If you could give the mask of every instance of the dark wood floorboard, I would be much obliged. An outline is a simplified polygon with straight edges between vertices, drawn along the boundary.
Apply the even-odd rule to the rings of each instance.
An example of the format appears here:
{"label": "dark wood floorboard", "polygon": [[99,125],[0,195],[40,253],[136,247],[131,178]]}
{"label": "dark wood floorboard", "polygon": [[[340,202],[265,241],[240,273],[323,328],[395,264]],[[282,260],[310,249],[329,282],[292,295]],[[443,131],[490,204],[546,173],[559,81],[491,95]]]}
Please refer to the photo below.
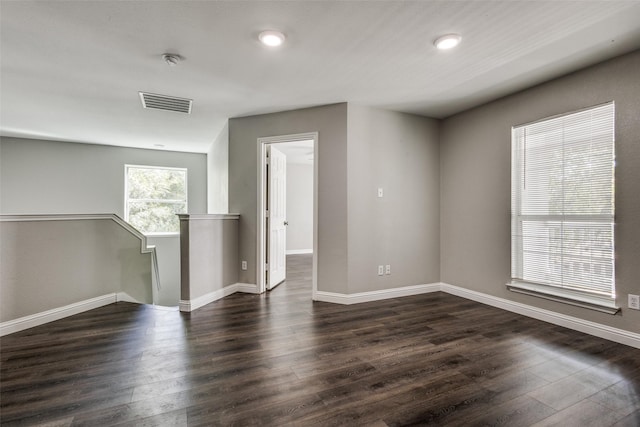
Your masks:
{"label": "dark wood floorboard", "polygon": [[311,301],[311,255],[288,256],[287,281],[266,295],[235,294],[188,314],[151,306],[118,303],[0,338],[0,423],[4,426],[286,426],[405,426],[409,425],[494,426],[640,426],[640,350],[636,349],[442,293],[436,293],[347,306]]}

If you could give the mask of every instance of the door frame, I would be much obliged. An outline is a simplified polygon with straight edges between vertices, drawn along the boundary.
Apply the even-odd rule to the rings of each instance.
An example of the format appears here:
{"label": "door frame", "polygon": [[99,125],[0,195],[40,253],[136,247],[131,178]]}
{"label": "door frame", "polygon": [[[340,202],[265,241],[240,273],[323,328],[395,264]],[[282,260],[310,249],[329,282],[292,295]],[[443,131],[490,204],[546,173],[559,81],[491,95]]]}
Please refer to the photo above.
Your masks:
{"label": "door frame", "polygon": [[314,144],[313,193],[313,239],[312,272],[312,299],[316,300],[317,286],[318,235],[318,164],[319,160],[318,155],[318,132],[303,133],[266,137],[257,138],[257,163],[258,167],[257,180],[257,219],[256,242],[256,277],[258,289],[258,293],[262,293],[266,292],[266,277],[265,273],[266,255],[265,240],[266,224],[266,219],[265,215],[266,205],[266,145],[271,144],[309,140],[313,140]]}

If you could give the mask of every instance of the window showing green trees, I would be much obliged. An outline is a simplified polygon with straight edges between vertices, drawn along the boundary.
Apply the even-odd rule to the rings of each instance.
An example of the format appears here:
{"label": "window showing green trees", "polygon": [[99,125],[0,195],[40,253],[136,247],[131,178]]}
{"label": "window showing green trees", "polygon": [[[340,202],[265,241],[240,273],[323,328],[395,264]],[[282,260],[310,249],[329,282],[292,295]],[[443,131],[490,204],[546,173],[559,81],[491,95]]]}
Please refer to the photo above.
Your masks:
{"label": "window showing green trees", "polygon": [[126,165],[126,182],[125,219],[136,228],[146,234],[161,233],[179,233],[179,221],[176,214],[187,213],[187,169]]}
{"label": "window showing green trees", "polygon": [[615,111],[613,102],[603,105],[513,128],[512,197],[512,278],[530,283],[554,286],[604,296],[612,296],[615,288],[614,211],[614,183],[615,151],[614,140]]}

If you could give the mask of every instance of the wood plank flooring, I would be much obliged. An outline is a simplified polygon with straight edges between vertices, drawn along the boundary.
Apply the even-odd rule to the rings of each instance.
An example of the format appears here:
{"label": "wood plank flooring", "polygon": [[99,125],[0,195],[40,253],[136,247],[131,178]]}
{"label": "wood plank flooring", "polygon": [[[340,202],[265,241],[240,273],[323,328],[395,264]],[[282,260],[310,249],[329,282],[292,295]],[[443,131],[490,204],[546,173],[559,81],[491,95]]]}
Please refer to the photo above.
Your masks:
{"label": "wood plank flooring", "polygon": [[442,293],[437,293],[348,306],[311,302],[311,257],[303,255],[289,257],[288,280],[267,295],[234,294],[189,314],[127,303],[118,303],[4,337],[0,340],[1,384],[0,416],[2,425],[81,426],[284,426],[370,425],[374,426],[437,425],[465,426],[486,425],[521,426],[640,426],[640,350],[611,342]]}

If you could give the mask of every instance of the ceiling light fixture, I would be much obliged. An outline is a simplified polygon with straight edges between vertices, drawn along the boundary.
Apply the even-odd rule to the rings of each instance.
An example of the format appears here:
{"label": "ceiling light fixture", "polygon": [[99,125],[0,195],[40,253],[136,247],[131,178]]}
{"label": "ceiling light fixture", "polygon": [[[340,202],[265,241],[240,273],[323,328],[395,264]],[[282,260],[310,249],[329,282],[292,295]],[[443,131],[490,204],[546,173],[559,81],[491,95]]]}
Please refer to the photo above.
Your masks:
{"label": "ceiling light fixture", "polygon": [[271,47],[275,47],[279,46],[283,44],[285,40],[285,35],[281,32],[273,30],[268,30],[260,33],[258,37],[259,41],[267,46]]}
{"label": "ceiling light fixture", "polygon": [[438,49],[443,50],[450,49],[455,47],[459,44],[461,40],[461,36],[458,34],[448,34],[437,38],[434,42],[434,44]]}
{"label": "ceiling light fixture", "polygon": [[177,65],[182,59],[181,55],[176,54],[166,53],[162,55],[163,60],[165,61],[167,65],[172,66],[172,67]]}

